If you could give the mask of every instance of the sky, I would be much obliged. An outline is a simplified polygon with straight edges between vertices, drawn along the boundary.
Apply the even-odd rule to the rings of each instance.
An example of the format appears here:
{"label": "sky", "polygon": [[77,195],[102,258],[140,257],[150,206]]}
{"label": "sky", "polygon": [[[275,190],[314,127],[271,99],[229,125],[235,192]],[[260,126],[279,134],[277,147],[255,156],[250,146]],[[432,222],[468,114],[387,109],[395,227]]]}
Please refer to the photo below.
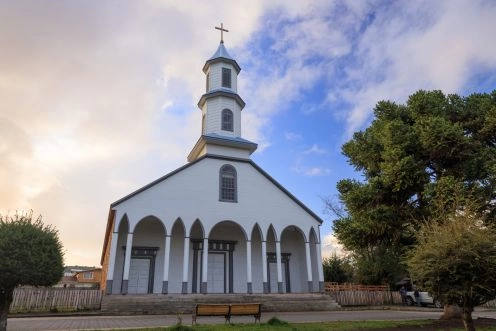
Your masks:
{"label": "sky", "polygon": [[371,123],[375,104],[382,99],[404,103],[411,94],[420,89],[467,95],[496,89],[496,1],[464,0],[412,1],[248,0],[232,1],[112,0],[48,1],[0,0],[0,213],[4,215],[30,210],[58,229],[64,247],[66,265],[99,266],[108,212],[111,203],[186,163],[186,157],[199,137],[201,128],[201,113],[196,104],[206,88],[202,67],[218,47],[221,33],[213,28],[222,22],[229,32],[224,34],[225,47],[242,68],[238,81],[238,92],[246,103],[242,116],[242,137],[260,144],[253,160],[324,220],[321,230],[324,256],[342,249],[332,234],[332,216],[325,212],[323,198],[337,199],[336,183],[343,178],[361,178],[341,152],[341,147],[356,131],[365,129]]}

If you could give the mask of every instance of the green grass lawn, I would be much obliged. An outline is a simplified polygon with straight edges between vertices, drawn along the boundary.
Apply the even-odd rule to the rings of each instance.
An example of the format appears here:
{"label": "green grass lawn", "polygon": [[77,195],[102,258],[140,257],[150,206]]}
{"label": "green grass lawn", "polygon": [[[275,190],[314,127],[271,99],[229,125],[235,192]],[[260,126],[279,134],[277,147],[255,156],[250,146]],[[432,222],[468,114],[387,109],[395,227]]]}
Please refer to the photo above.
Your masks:
{"label": "green grass lawn", "polygon": [[[283,331],[315,331],[346,330],[350,331],[363,330],[379,330],[383,329],[390,330],[398,329],[443,330],[448,330],[436,324],[435,320],[387,321],[339,321],[312,323],[288,323],[275,318],[266,323],[258,324],[232,324],[228,325],[220,324],[212,325],[202,324],[194,326],[184,325],[177,325],[166,328],[152,328],[126,329],[126,331],[222,331],[233,331],[237,330],[246,331],[262,331],[266,330]],[[496,327],[482,327],[477,330],[496,331]],[[461,328],[451,328],[447,328],[452,331],[465,329]]]}

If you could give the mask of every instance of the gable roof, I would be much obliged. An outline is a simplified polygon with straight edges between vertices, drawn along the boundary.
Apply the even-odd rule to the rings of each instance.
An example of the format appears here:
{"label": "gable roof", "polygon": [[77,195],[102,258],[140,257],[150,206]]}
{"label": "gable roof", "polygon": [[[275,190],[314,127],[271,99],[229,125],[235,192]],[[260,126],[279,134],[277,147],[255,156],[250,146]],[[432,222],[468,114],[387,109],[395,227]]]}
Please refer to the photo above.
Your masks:
{"label": "gable roof", "polygon": [[247,163],[251,164],[256,170],[278,188],[293,201],[309,214],[313,218],[321,224],[323,223],[323,220],[304,204],[292,194],[272,177],[259,166],[254,162],[250,159],[243,159],[210,154],[207,154],[165,175],[122,198],[116,201],[110,205],[111,209],[156,185],[162,182],[180,172],[188,168],[206,158]]}
{"label": "gable roof", "polygon": [[107,224],[101,258],[101,264],[103,265],[104,258],[107,247],[109,243],[110,233],[113,227],[115,212],[114,206],[115,207],[139,194],[160,183],[180,172],[207,158],[237,162],[248,163],[262,175],[272,183],[313,218],[322,225],[323,220],[285,188],[259,166],[250,159],[243,159],[210,154],[206,154],[192,162],[188,163],[146,185],[116,201],[111,203],[109,211]]}

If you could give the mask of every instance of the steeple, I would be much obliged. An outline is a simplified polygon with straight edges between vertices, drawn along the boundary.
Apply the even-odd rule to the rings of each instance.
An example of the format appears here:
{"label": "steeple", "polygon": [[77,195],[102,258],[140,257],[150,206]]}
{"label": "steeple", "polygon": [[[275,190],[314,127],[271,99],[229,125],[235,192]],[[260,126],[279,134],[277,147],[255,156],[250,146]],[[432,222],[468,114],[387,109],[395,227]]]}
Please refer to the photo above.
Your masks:
{"label": "steeple", "polygon": [[251,153],[256,150],[257,144],[241,138],[241,112],[245,105],[245,103],[237,92],[237,78],[241,70],[235,59],[230,56],[224,45],[223,36],[223,32],[227,32],[222,23],[220,28],[216,27],[216,29],[221,30],[221,41],[216,51],[211,58],[207,60],[203,68],[206,78],[206,91],[199,100],[198,105],[202,113],[202,123],[201,136],[187,158],[189,162],[193,161],[205,154],[215,154],[229,157],[248,158]]}

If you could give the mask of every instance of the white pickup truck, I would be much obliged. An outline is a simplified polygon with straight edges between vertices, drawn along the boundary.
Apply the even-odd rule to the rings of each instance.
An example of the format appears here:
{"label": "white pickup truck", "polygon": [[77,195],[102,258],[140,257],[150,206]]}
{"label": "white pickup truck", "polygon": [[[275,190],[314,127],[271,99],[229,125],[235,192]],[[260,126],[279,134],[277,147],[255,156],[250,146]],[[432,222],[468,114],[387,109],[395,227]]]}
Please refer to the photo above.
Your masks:
{"label": "white pickup truck", "polygon": [[[433,305],[437,308],[441,308],[443,307],[442,303],[438,300],[436,300],[427,292],[420,291],[418,299],[419,299],[421,306]],[[414,291],[408,291],[406,294],[406,304],[410,306],[414,305],[418,305],[416,298],[414,295]]]}

